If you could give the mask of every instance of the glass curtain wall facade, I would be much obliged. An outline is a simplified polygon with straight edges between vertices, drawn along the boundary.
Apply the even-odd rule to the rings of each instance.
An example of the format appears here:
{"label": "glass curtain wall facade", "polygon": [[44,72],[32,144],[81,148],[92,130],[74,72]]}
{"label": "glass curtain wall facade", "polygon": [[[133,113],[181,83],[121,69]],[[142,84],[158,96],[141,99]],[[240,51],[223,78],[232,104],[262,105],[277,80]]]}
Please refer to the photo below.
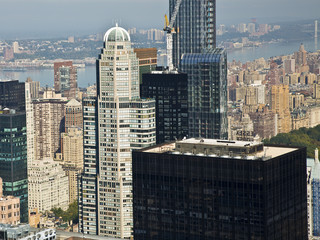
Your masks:
{"label": "glass curtain wall facade", "polygon": [[27,146],[26,123],[26,113],[16,113],[12,109],[11,112],[5,112],[0,111],[0,176],[3,180],[3,195],[11,195],[20,198],[20,218],[21,222],[28,222],[28,191],[27,168]]}
{"label": "glass curtain wall facade", "polygon": [[[178,12],[174,26],[177,34],[173,34],[173,62],[174,66],[179,68],[180,60],[183,54],[188,53],[202,53],[204,49],[216,47],[216,0],[183,0],[180,6],[179,12]],[[174,9],[177,0],[169,0],[169,5],[170,17],[173,13]]]}
{"label": "glass curtain wall facade", "polygon": [[159,71],[142,75],[142,83],[140,89],[142,98],[153,98],[156,102],[156,135],[157,143],[162,143],[182,139],[188,135],[188,81],[187,74],[177,73],[165,73]]}
{"label": "glass curtain wall facade", "polygon": [[13,108],[17,110],[18,111],[25,111],[25,84],[21,83],[17,80],[0,80],[0,106],[2,106],[2,108]]}
{"label": "glass curtain wall facade", "polygon": [[289,152],[285,149],[277,148],[285,153],[272,159],[269,155],[268,159],[236,158],[229,156],[206,155],[205,152],[197,154],[177,152],[177,149],[170,151],[169,143],[155,146],[155,147],[133,152],[134,214],[134,240],[141,240],[174,240],[226,240],[253,239],[257,240],[308,239],[307,224],[306,160],[306,149],[292,148]]}
{"label": "glass curtain wall facade", "polygon": [[97,99],[95,103],[87,100],[84,103],[84,172],[80,186],[80,231],[86,234],[92,234],[129,239],[132,235],[133,227],[132,202],[132,163],[131,150],[155,145],[155,100],[141,100],[139,90],[139,65],[138,60],[131,46],[130,37],[127,31],[117,26],[108,30],[104,37],[104,46],[97,62]]}
{"label": "glass curtain wall facade", "polygon": [[181,61],[181,71],[188,75],[188,111],[189,137],[197,137],[219,139],[227,139],[227,134],[228,130],[227,123],[227,58],[225,50],[219,48],[214,49],[210,49],[205,53],[184,54]]}

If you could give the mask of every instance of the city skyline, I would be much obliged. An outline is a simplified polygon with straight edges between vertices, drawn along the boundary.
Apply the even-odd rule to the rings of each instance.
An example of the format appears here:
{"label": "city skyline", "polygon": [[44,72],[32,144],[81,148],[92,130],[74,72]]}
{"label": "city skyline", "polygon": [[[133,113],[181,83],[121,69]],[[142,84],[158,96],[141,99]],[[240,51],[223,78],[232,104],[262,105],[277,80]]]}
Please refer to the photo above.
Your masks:
{"label": "city skyline", "polygon": [[[126,29],[133,27],[149,28],[156,27],[162,29],[164,22],[164,15],[169,13],[168,1],[158,0],[136,0],[132,1],[126,0],[108,0],[110,1],[94,0],[91,1],[85,0],[62,2],[62,0],[48,1],[31,0],[27,2],[20,0],[13,1],[3,0],[1,4],[2,13],[0,17],[0,21],[7,23],[0,27],[0,39],[33,38],[40,38],[64,36],[68,34],[79,35],[101,32],[112,26],[117,22]],[[257,4],[252,0],[239,1],[233,0],[221,1],[223,0],[217,0],[217,24],[235,24],[241,22],[249,22],[251,18],[256,17],[259,22],[266,22],[270,23],[282,21],[288,21],[306,19],[313,19],[318,17],[317,9],[320,9],[320,2],[316,0],[309,0],[308,2],[290,1],[286,0],[281,2],[274,0]]]}

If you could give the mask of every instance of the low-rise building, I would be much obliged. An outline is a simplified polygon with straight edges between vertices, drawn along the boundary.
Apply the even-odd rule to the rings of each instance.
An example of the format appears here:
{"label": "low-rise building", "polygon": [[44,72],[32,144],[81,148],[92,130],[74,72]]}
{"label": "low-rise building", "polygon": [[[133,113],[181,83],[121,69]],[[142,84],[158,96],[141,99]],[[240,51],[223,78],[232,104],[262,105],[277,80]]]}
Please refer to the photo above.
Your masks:
{"label": "low-rise building", "polygon": [[33,239],[42,240],[52,240],[56,239],[56,231],[53,229],[32,229],[29,224],[10,225],[8,224],[0,224],[0,239],[7,240],[29,240]]}
{"label": "low-rise building", "polygon": [[3,224],[16,224],[20,223],[20,200],[18,197],[10,196],[3,196],[3,182],[1,177],[0,180],[0,223]]}

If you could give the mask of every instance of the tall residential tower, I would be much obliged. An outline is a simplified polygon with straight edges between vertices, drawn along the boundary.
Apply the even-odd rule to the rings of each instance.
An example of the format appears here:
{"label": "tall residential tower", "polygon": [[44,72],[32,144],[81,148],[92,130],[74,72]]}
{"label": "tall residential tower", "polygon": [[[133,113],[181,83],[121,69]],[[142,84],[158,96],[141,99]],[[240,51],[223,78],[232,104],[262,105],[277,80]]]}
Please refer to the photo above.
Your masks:
{"label": "tall residential tower", "polygon": [[181,61],[181,71],[188,74],[188,121],[189,137],[201,138],[227,139],[227,58],[226,51],[219,48],[209,49],[204,53],[184,54]]}
{"label": "tall residential tower", "polygon": [[95,234],[129,239],[132,235],[133,227],[132,202],[132,161],[131,150],[150,146],[155,144],[155,100],[141,100],[139,95],[139,65],[138,60],[131,46],[130,37],[127,31],[117,26],[108,30],[104,37],[104,46],[97,62],[97,99],[84,99],[83,107],[84,115],[84,173],[80,179],[79,214],[80,231],[86,234]]}
{"label": "tall residential tower", "polygon": [[[203,50],[207,48],[216,48],[216,0],[183,0],[180,6],[174,26],[177,34],[173,34],[173,63],[177,68],[180,64],[180,60],[183,54],[188,53],[202,53]],[[169,0],[170,17],[172,16],[177,0]]]}

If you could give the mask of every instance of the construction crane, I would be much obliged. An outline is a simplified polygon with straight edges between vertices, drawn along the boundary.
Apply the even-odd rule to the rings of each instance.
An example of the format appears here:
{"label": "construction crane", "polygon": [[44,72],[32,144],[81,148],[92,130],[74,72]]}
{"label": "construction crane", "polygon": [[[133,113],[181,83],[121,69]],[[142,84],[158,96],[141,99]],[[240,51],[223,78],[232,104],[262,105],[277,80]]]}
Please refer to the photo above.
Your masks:
{"label": "construction crane", "polygon": [[163,30],[166,32],[167,51],[167,60],[168,70],[170,71],[174,70],[173,63],[172,55],[173,43],[173,39],[172,34],[176,33],[176,32],[173,26],[174,24],[179,10],[182,0],[177,0],[175,5],[173,13],[169,22],[167,15],[165,15],[165,26]]}

